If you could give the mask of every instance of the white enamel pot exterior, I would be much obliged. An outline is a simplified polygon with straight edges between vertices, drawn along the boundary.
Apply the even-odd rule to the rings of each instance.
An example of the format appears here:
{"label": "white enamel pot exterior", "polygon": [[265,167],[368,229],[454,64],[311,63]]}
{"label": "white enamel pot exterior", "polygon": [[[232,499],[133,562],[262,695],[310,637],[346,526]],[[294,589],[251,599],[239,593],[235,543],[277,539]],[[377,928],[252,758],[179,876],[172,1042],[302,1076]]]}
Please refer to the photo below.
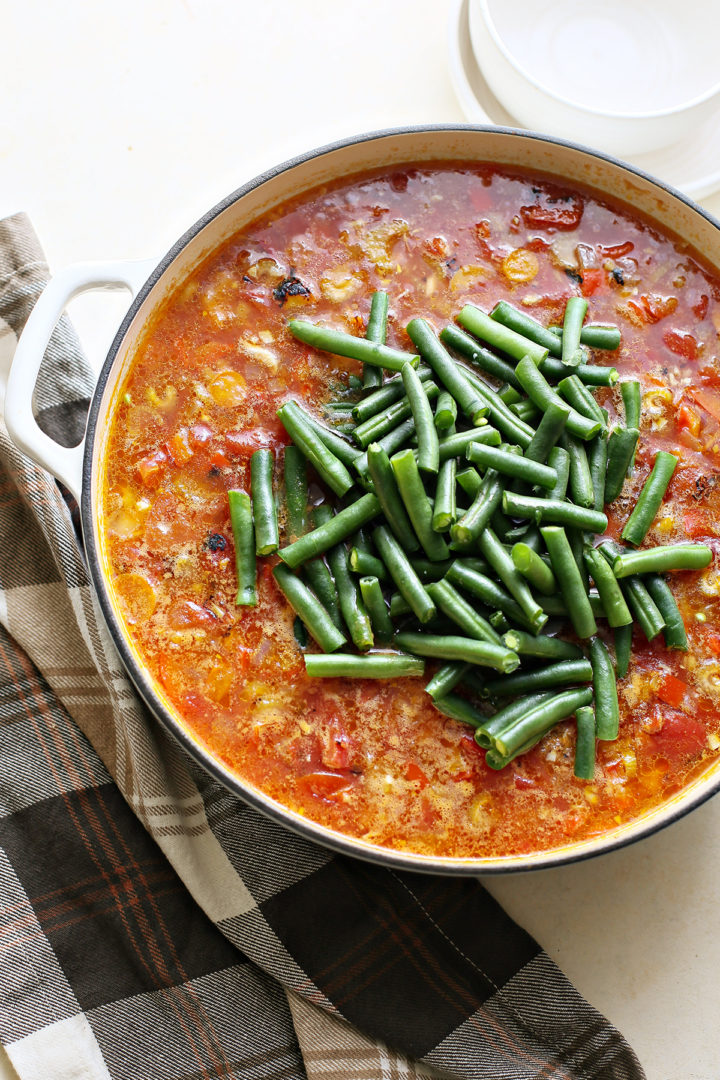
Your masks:
{"label": "white enamel pot exterior", "polygon": [[[317,150],[290,161],[246,184],[198,221],[155,266],[146,263],[75,267],[54,279],[40,299],[17,348],[6,395],[6,421],[11,437],[23,451],[63,482],[80,498],[84,537],[91,576],[110,632],[137,690],[164,726],[212,775],[253,806],[302,835],[345,853],[397,868],[448,874],[484,874],[547,867],[576,861],[626,845],[678,819],[720,789],[720,760],[659,808],[600,837],[570,844],[546,853],[470,859],[429,857],[373,846],[314,823],[285,808],[242,781],[199,744],[151,678],[125,632],[107,581],[100,522],[103,462],[108,436],[108,421],[116,395],[150,317],[178,283],[227,238],[285,200],[324,183],[360,172],[421,162],[491,162],[524,168],[588,186],[622,201],[658,223],[662,229],[678,234],[712,266],[720,264],[720,225],[687,198],[617,160],[566,142],[515,130],[454,125],[410,128],[369,134]],[[31,397],[44,350],[57,319],[70,297],[90,287],[128,287],[135,295],[100,372],[90,409],[84,444],[75,450],[63,450],[39,431],[32,418]]]}

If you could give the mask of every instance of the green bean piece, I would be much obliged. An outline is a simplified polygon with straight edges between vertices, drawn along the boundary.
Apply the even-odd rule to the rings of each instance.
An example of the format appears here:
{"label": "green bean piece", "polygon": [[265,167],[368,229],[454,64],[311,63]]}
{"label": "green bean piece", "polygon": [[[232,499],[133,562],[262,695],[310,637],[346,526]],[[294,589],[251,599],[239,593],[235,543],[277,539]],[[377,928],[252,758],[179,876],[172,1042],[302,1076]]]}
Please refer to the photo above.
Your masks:
{"label": "green bean piece", "polygon": [[426,392],[426,388],[410,364],[403,366],[401,374],[414,420],[418,444],[418,466],[423,472],[437,473],[439,466],[439,442],[432,409]]}
{"label": "green bean piece", "polygon": [[556,637],[545,635],[533,635],[521,630],[512,629],[503,635],[503,644],[522,657],[530,657],[558,661],[583,658],[583,653],[579,646]]}
{"label": "green bean piece", "polygon": [[329,450],[316,432],[310,427],[297,403],[291,401],[282,406],[277,413],[288,433],[323,481],[339,496],[345,494],[353,485],[353,480],[343,463]]}
{"label": "green bean piece", "polygon": [[543,702],[551,697],[553,691],[542,691],[520,697],[503,706],[490,716],[475,730],[475,741],[484,749],[494,748],[495,735],[503,730],[510,728],[517,720]]}
{"label": "green bean piece", "polygon": [[368,469],[379,503],[391,529],[405,551],[412,552],[418,549],[419,545],[399,492],[393,469],[387,454],[380,444],[371,443],[367,451]]}
{"label": "green bean piece", "polygon": [[593,491],[593,501],[592,508],[598,512],[602,512],[605,504],[605,489],[608,460],[608,435],[606,430],[601,430],[595,438],[588,443],[587,450],[587,455]]}
{"label": "green bean piece", "polygon": [[553,469],[534,460],[528,459],[521,455],[501,448],[497,448],[475,443],[471,443],[467,448],[466,457],[472,463],[484,469],[490,468],[504,475],[520,479],[529,484],[536,484],[546,488],[552,488],[557,480],[557,475]]}
{"label": "green bean piece", "polygon": [[648,591],[644,582],[640,577],[629,577],[623,581],[623,591],[630,609],[635,619],[639,624],[648,641],[653,640],[664,628],[666,620]]}
{"label": "green bean piece", "polygon": [[573,367],[582,362],[582,355],[580,351],[580,342],[582,325],[588,308],[588,302],[584,297],[572,296],[567,301],[563,323],[562,346],[561,360],[566,366]]}
{"label": "green bean piece", "polygon": [[456,479],[463,492],[472,499],[476,497],[483,484],[483,479],[477,470],[470,466],[456,474]]}
{"label": "green bean piece", "polygon": [[427,623],[436,615],[436,607],[428,592],[413,569],[411,564],[402,547],[387,527],[381,524],[373,532],[374,543],[394,584],[420,622]]}
{"label": "green bean piece", "polygon": [[286,523],[286,532],[288,539],[292,540],[300,537],[306,532],[307,524],[308,488],[306,459],[295,445],[290,444],[284,448],[284,472]]}
{"label": "green bean piece", "polygon": [[295,616],[293,623],[293,635],[300,649],[305,650],[307,647],[310,639],[304,624],[299,616]]}
{"label": "green bean piece", "polygon": [[608,455],[604,494],[605,503],[612,503],[621,493],[626,477],[632,466],[639,436],[639,430],[635,428],[614,428],[608,439]]}
{"label": "green bean piece", "polygon": [[448,433],[455,423],[457,418],[457,404],[451,394],[447,391],[442,391],[438,396],[435,407],[434,422],[436,430],[441,433]]}
{"label": "green bean piece", "polygon": [[500,771],[518,757],[522,756],[534,748],[542,739],[545,733],[543,733],[532,738],[527,741],[511,754],[507,756],[502,755],[496,749],[489,749],[485,756],[485,762],[488,767],[496,771]]}
{"label": "green bean piece", "polygon": [[537,421],[542,414],[536,405],[528,399],[524,399],[519,402],[512,404],[509,407],[511,410],[520,420],[528,423]]}
{"label": "green bean piece", "polygon": [[460,353],[472,363],[488,374],[517,388],[519,384],[512,366],[482,346],[474,339],[453,324],[444,328],[440,333],[440,340],[446,345]]}
{"label": "green bean piece", "polygon": [[386,568],[380,559],[368,552],[360,549],[354,546],[350,550],[349,561],[352,572],[362,576],[372,576],[377,578],[382,581],[386,580],[388,576]]}
{"label": "green bean piece", "polygon": [[664,579],[658,575],[652,574],[643,579],[648,592],[666,622],[663,631],[666,647],[684,651],[688,651],[688,641],[687,634],[683,619],[670,587]]}
{"label": "green bean piece", "polygon": [[358,582],[362,599],[370,619],[375,639],[382,644],[390,642],[394,633],[394,629],[380,583],[377,577],[369,575],[360,577]]}
{"label": "green bean piece", "polygon": [[[410,401],[406,395],[384,410],[370,417],[356,426],[352,435],[364,449],[372,442],[378,441],[394,429],[397,425],[411,417],[415,420]],[[418,382],[428,402],[435,399],[439,392],[438,386],[432,381],[423,382],[418,377]],[[359,455],[361,451],[354,451]],[[415,369],[409,368],[413,373]],[[416,426],[412,430],[417,431]],[[430,414],[432,422],[432,412]]]}
{"label": "green bean piece", "polygon": [[[376,441],[377,445],[389,455],[395,451],[406,446],[411,441],[415,432],[414,420],[411,416]],[[361,477],[366,481],[368,473],[368,455],[366,451],[358,457],[354,464],[355,468]]]}
{"label": "green bean piece", "polygon": [[466,305],[457,316],[457,320],[464,329],[486,343],[519,361],[525,356],[529,356],[534,364],[538,364],[548,356],[548,349],[498,322],[474,305]]}
{"label": "green bean piece", "polygon": [[457,518],[456,499],[456,479],[457,459],[451,457],[440,466],[433,508],[432,527],[437,532],[445,532],[449,530]]}
{"label": "green bean piece", "polygon": [[677,570],[695,570],[705,568],[712,560],[712,550],[704,544],[683,543],[681,544],[661,546],[623,553],[615,558],[612,568],[616,578],[620,579],[638,574],[655,573]]}
{"label": "green bean piece", "polygon": [[568,433],[562,436],[562,446],[569,455],[569,484],[570,496],[575,505],[585,508],[594,508],[594,489],[586,450],[583,443]]}
{"label": "green bean piece", "polygon": [[570,461],[567,453],[561,446],[555,446],[549,451],[547,462],[549,466],[555,470],[557,477],[557,482],[553,488],[544,493],[545,497],[556,502],[563,503],[566,497],[569,480]]}
{"label": "green bean piece", "polygon": [[[563,433],[571,410],[561,402],[551,401],[544,412],[536,431],[529,445],[524,452],[524,458],[538,462],[549,464],[548,457]],[[557,482],[557,472],[556,477],[554,487]]]}
{"label": "green bean piece", "polygon": [[363,338],[359,338],[344,332],[317,325],[304,320],[290,319],[287,325],[288,330],[297,339],[322,351],[354,359],[387,370],[400,371],[404,363],[410,362],[415,366],[419,365],[420,357]]}
{"label": "green bean piece", "polygon": [[471,668],[471,664],[456,662],[449,662],[441,666],[425,688],[426,692],[436,701],[450,693],[458,684]]}
{"label": "green bean piece", "polygon": [[440,535],[433,530],[432,523],[433,510],[427,496],[412,450],[405,450],[393,456],[391,462],[400,495],[423,551],[431,561],[438,561],[449,557],[449,549]]}
{"label": "green bean piece", "polygon": [[539,631],[547,621],[548,617],[530,590],[527,582],[517,570],[510,555],[491,528],[486,528],[479,537],[479,545],[480,551],[522,611],[534,631]]}
{"label": "green bean piece", "polygon": [[476,426],[487,413],[487,407],[465,376],[461,368],[448,353],[430,326],[424,319],[416,318],[409,323],[406,329],[411,340],[426,361],[433,369],[437,377],[451,394],[462,411]]}
{"label": "green bean piece", "polygon": [[612,351],[617,350],[621,342],[621,333],[619,328],[613,325],[601,324],[586,324],[582,327],[580,341],[588,347]]}
{"label": "green bean piece", "polygon": [[553,573],[540,556],[525,543],[520,542],[514,544],[511,551],[511,558],[516,569],[529,583],[535,589],[545,595],[551,595],[557,591],[558,585]]}
{"label": "green bean piece", "polygon": [[[435,562],[422,558],[412,557],[410,562],[413,569],[423,583],[439,580],[444,577],[452,562],[451,559]],[[482,570],[486,570],[487,566],[483,563]],[[481,559],[476,561],[481,564]]]}
{"label": "green bean piece", "polygon": [[[506,758],[534,739],[545,734],[560,722],[574,714],[578,709],[590,704],[592,700],[592,689],[584,688],[564,691],[550,697],[522,716],[510,727],[495,735],[495,750]],[[585,660],[589,669],[590,664]]]}
{"label": "green bean piece", "polygon": [[439,458],[440,464],[452,457],[464,456],[469,446],[475,443],[486,445],[499,446],[501,442],[500,434],[495,428],[488,426],[484,426],[450,435],[439,443]]}
{"label": "green bean piece", "polygon": [[[331,429],[320,421],[312,414],[294,402],[293,404],[298,416],[315,434],[329,451],[348,468],[354,465],[361,452],[338,433],[340,424]],[[353,433],[356,428],[352,425]]]}
{"label": "green bean piece", "polygon": [[447,580],[479,599],[489,608],[501,610],[513,623],[533,629],[533,625],[523,612],[519,605],[508,592],[493,579],[467,565],[468,560],[455,559],[446,574]]}
{"label": "green bean piece", "polygon": [[570,543],[564,529],[557,526],[551,526],[540,529],[550,557],[553,571],[560,586],[560,591],[576,633],[581,639],[589,638],[597,633],[597,624],[587,594],[581,573],[574,558]]}
{"label": "green bean piece", "polygon": [[446,580],[427,584],[427,591],[439,610],[461,628],[468,636],[502,646],[503,642],[500,636],[486,619],[476,611],[470,603]]}
{"label": "green bean piece", "polygon": [[652,470],[641,491],[636,504],[621,534],[622,538],[637,547],[644,539],[654,520],[679,459],[666,451],[658,451]]}
{"label": "green bean piece", "polygon": [[[360,424],[387,409],[405,396],[405,390],[401,375],[397,374],[384,383],[377,389],[352,405],[352,416]],[[431,381],[433,371],[427,365],[421,364],[416,371],[422,381]]]}
{"label": "green bean piece", "polygon": [[[308,583],[320,602],[329,614],[335,626],[340,630],[344,630],[344,624],[340,609],[339,600],[334,580],[322,556],[307,561],[304,565],[303,570]],[[333,518],[333,509],[327,504],[321,504],[312,511],[312,525],[317,528]]]}
{"label": "green bean piece", "polygon": [[303,581],[282,564],[278,564],[273,569],[273,577],[292,608],[302,621],[310,634],[325,652],[332,652],[339,648],[347,640],[344,634],[335,626],[329,613],[314,594]]}
{"label": "green bean piece", "polygon": [[322,554],[335,545],[341,542],[368,522],[381,513],[381,504],[374,494],[368,493],[340,511],[325,524],[304,535],[278,552],[281,559],[290,567],[294,568],[311,558]]}
{"label": "green bean piece", "polygon": [[600,741],[613,741],[618,738],[619,724],[619,704],[614,669],[607,648],[599,638],[595,637],[590,641],[590,658],[592,667],[596,722],[596,736]]}
{"label": "green bean piece", "polygon": [[587,568],[597,587],[609,625],[613,628],[631,624],[633,620],[621,588],[608,562],[596,549],[585,548],[584,557]]}
{"label": "green bean piece", "polygon": [[614,629],[614,641],[616,673],[616,678],[625,678],[628,673],[631,656],[632,638],[632,625],[618,627]]}
{"label": "green bean piece", "polygon": [[590,391],[578,376],[574,374],[560,381],[557,385],[557,391],[575,410],[593,421],[599,421],[604,429],[606,422],[604,414]]}
{"label": "green bean piece", "polygon": [[433,704],[436,710],[448,717],[476,728],[486,719],[485,714],[460,695],[449,693],[441,697],[433,698]]}
{"label": "green bean piece", "polygon": [[[518,364],[516,370],[517,376],[526,392],[539,408],[544,411],[553,402],[562,404],[562,400],[552,388],[535,365],[530,357],[524,357]],[[595,436],[602,426],[600,422],[591,420],[571,407],[566,424],[567,431],[586,441]]]}
{"label": "green bean piece", "polygon": [[279,545],[279,536],[277,512],[273,489],[274,455],[271,449],[259,449],[252,454],[250,460],[251,482],[251,496],[255,533],[256,555],[264,556],[276,552]]}
{"label": "green bean piece", "polygon": [[363,380],[353,373],[348,376],[348,388],[352,391],[358,391],[363,389]]}
{"label": "green bean piece", "polygon": [[586,657],[582,656],[577,658],[556,661],[530,671],[516,672],[509,677],[487,680],[485,688],[486,694],[492,697],[507,697],[539,692],[540,691],[590,682],[592,678],[592,664]]}
{"label": "green bean piece", "polygon": [[509,407],[525,399],[521,392],[508,383],[504,383],[496,391],[498,397]]}
{"label": "green bean piece", "polygon": [[574,764],[574,774],[578,779],[593,780],[595,773],[596,735],[595,710],[589,705],[578,708],[576,712],[576,744]]}
{"label": "green bean piece", "polygon": [[562,343],[560,339],[535,319],[525,313],[518,310],[506,301],[502,300],[497,303],[490,313],[491,318],[544,348],[557,357],[561,357]]}
{"label": "green bean piece", "polygon": [[391,594],[389,605],[390,618],[394,620],[412,614],[412,609],[404,597],[398,592]]}
{"label": "green bean piece", "polygon": [[502,506],[505,513],[516,518],[530,518],[538,524],[544,522],[576,528],[596,533],[604,533],[608,523],[606,515],[593,509],[580,507],[557,499],[545,499],[516,494],[505,490]]}
{"label": "green bean piece", "polygon": [[503,485],[498,473],[493,469],[488,469],[481,483],[477,493],[471,505],[462,517],[452,526],[450,531],[453,542],[463,544],[475,544],[481,533],[487,526],[496,510],[500,507],[503,493]]}
{"label": "green bean piece", "polygon": [[413,654],[445,660],[456,660],[491,668],[504,673],[513,672],[519,663],[519,657],[510,650],[490,642],[460,636],[448,635],[443,636],[409,631],[401,631],[396,636],[397,645]]}
{"label": "green bean piece", "polygon": [[230,518],[235,550],[236,573],[238,586],[235,602],[237,606],[253,606],[257,604],[256,580],[256,563],[255,540],[250,496],[246,492],[238,490],[229,490],[228,495]]}
{"label": "green bean piece", "polygon": [[328,550],[326,557],[336,585],[340,609],[344,621],[354,645],[362,651],[366,651],[374,645],[374,637],[371,620],[363,601],[357,583],[350,571],[349,554],[344,542]]}
{"label": "green bean piece", "polygon": [[385,679],[391,679],[409,676],[423,676],[425,665],[423,659],[403,653],[376,653],[359,656],[349,653],[334,653],[332,654],[309,654],[304,657],[307,674],[312,677],[339,677]]}
{"label": "green bean piece", "polygon": [[620,383],[620,389],[625,411],[626,428],[639,428],[640,424],[641,408],[641,384],[636,380],[625,380]]}
{"label": "green bean piece", "polygon": [[[386,341],[387,329],[387,318],[389,303],[388,294],[382,291],[376,291],[371,298],[370,311],[365,334],[366,339],[374,343],[384,345]],[[382,370],[371,364],[363,363],[363,389],[376,389],[382,385]]]}
{"label": "green bean piece", "polygon": [[[572,370],[586,385],[611,387],[615,385],[620,377],[616,368],[587,364],[580,364]],[[568,370],[561,360],[553,357],[549,357],[539,365],[539,369],[547,380],[559,380],[567,376]]]}
{"label": "green bean piece", "polygon": [[505,404],[496,392],[487,387],[473,372],[467,372],[466,376],[487,406],[489,418],[502,434],[507,441],[524,449],[529,445],[535,433],[534,428],[522,420],[513,413],[510,407]]}

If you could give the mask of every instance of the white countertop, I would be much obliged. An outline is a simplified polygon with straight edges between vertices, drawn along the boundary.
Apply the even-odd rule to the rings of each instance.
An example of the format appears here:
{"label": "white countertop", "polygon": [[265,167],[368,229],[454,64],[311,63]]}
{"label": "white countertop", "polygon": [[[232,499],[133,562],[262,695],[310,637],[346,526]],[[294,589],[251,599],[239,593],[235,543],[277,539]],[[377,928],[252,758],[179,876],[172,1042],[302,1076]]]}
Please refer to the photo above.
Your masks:
{"label": "white countertop", "polygon": [[[60,6],[37,0],[11,5],[5,0],[2,21],[5,45],[0,72],[0,211],[28,210],[54,269],[75,261],[158,256],[205,210],[265,166],[329,139],[400,124],[463,121],[447,75],[445,45],[449,0],[310,0],[300,4],[270,0],[126,0],[122,5],[69,0]],[[512,914],[534,934],[587,998],[619,1026],[637,1052],[650,1080],[717,1080],[720,1075],[720,937],[713,931],[720,894],[720,800],[716,799],[663,833],[615,854],[567,868],[493,880],[487,885]],[[71,309],[90,351],[98,354],[113,332],[126,301],[105,295],[75,302]],[[0,1059],[0,1080],[15,1075]],[[704,202],[720,214],[720,195]]]}

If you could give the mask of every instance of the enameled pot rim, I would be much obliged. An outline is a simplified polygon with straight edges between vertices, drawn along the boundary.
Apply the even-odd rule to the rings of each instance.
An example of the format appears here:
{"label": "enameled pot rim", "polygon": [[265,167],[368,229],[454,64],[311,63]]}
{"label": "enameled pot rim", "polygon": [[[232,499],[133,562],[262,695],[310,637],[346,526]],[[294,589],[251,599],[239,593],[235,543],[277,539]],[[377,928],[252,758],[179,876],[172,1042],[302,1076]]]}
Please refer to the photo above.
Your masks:
{"label": "enameled pot rim", "polygon": [[244,196],[279,175],[329,153],[381,139],[438,133],[481,133],[510,136],[561,147],[594,158],[640,178],[693,210],[717,230],[720,239],[720,222],[683,193],[611,155],[563,139],[512,128],[466,124],[432,124],[379,130],[336,141],[292,158],[264,172],[235,190],[194,223],[162,258],[132,302],[114,338],[100,373],[89,409],[82,476],[81,518],[89,570],[104,619],[125,667],[144,702],[163,726],[210,775],[247,803],[289,829],[342,854],[358,857],[394,869],[458,876],[500,874],[558,867],[618,850],[665,827],[707,801],[720,789],[720,770],[679,795],[676,800],[626,827],[621,834],[610,834],[550,851],[498,858],[436,858],[368,844],[308,820],[275,802],[231,773],[182,726],[162,704],[150,678],[130,646],[112,606],[95,537],[92,496],[94,449],[99,430],[101,403],[124,339],[137,313],[167,269],[207,225]]}

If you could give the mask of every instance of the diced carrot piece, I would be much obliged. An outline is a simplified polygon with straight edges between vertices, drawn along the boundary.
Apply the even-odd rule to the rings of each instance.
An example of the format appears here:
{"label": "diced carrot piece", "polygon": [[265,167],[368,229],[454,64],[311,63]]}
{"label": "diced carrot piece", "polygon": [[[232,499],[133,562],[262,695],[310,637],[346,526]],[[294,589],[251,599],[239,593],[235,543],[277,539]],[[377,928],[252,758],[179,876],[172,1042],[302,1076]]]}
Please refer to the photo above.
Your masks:
{"label": "diced carrot piece", "polygon": [[194,452],[190,444],[188,430],[182,429],[174,434],[168,442],[167,449],[171,457],[176,465],[183,465],[189,461],[192,457]]}
{"label": "diced carrot piece", "polygon": [[142,459],[137,463],[136,467],[142,482],[146,487],[155,488],[159,485],[161,478],[167,464],[167,453],[163,450],[158,450]]}
{"label": "diced carrot piece", "polygon": [[697,436],[700,429],[701,421],[699,416],[693,408],[685,403],[681,403],[677,413],[677,424],[678,428],[682,429],[686,428],[693,436]]}
{"label": "diced carrot piece", "polygon": [[230,459],[223,453],[221,451],[217,451],[211,456],[210,461],[211,465],[216,468],[222,468],[229,467],[231,463]]}

